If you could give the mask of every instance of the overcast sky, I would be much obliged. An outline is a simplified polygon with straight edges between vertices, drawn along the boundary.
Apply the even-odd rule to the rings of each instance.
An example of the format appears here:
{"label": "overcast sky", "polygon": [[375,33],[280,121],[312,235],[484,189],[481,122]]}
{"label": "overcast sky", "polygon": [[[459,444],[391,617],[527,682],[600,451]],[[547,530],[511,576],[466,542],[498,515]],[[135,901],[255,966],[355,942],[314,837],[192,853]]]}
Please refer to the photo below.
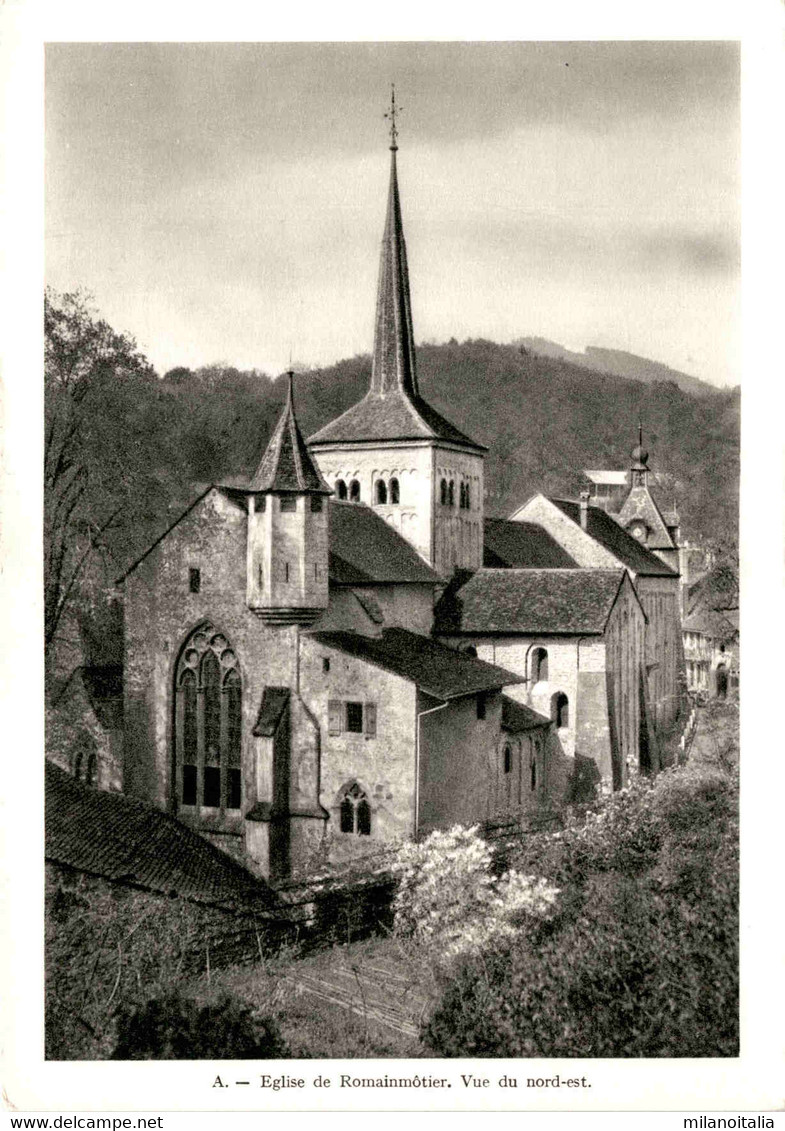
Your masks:
{"label": "overcast sky", "polygon": [[321,365],[370,349],[389,160],[384,115],[393,79],[401,107],[399,173],[417,342],[483,336],[500,341],[537,334],[580,350],[590,344],[631,350],[722,385],[740,381],[739,272],[739,59],[734,43],[387,44],[56,44],[46,51],[46,275],[58,290],[86,286],[113,327],[133,334],[158,370],[220,361],[279,373],[289,361]]}

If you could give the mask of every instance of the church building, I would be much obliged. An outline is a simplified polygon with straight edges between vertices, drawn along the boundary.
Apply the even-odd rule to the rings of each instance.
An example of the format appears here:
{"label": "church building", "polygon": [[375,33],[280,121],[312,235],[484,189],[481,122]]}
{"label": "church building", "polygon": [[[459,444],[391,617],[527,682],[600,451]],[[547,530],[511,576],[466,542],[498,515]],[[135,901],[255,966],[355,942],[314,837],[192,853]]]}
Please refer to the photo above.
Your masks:
{"label": "church building", "polygon": [[[416,838],[435,828],[516,819],[577,799],[581,782],[592,788],[622,788],[633,773],[657,770],[656,724],[668,711],[654,669],[673,679],[659,640],[660,605],[679,584],[673,568],[598,508],[537,496],[508,521],[483,518],[483,448],[423,401],[418,388],[409,281],[398,184],[396,128],[393,113],[389,192],[381,252],[370,387],[364,398],[305,442],[297,423],[292,373],[285,407],[253,475],[242,485],[210,485],[124,576],[124,791],[169,811],[265,877],[282,878],[325,858],[342,859],[394,838]],[[636,496],[630,504],[633,523],[651,518]]]}

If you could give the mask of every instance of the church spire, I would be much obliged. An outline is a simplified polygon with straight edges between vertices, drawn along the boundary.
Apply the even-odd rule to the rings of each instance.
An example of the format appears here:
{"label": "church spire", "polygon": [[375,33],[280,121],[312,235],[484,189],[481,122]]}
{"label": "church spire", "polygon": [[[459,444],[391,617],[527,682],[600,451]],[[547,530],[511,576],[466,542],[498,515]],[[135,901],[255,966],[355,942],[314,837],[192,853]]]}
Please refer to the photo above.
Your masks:
{"label": "church spire", "polygon": [[383,395],[391,392],[402,392],[409,397],[418,396],[407,259],[402,223],[396,161],[398,147],[396,117],[401,109],[396,107],[393,85],[390,110],[385,116],[390,120],[391,164],[385,227],[382,242],[378,282],[374,344],[370,392]]}
{"label": "church spire", "polygon": [[331,490],[326,484],[308,450],[297,423],[294,410],[293,371],[289,370],[287,374],[288,384],[286,404],[255,474],[250,483],[250,490],[258,492],[285,492],[331,494]]}

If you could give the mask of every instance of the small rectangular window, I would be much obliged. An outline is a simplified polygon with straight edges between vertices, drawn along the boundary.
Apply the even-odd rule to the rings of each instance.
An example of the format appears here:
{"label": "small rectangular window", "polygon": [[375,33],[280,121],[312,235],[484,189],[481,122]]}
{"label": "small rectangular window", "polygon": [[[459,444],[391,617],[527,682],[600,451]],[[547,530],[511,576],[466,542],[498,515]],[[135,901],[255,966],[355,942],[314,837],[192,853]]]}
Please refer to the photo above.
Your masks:
{"label": "small rectangular window", "polygon": [[486,693],[481,693],[477,695],[477,700],[476,711],[478,720],[482,720],[486,718]]}
{"label": "small rectangular window", "polygon": [[310,499],[310,510],[313,512],[322,512],[323,500],[321,495],[312,495]]}
{"label": "small rectangular window", "polygon": [[280,512],[292,512],[296,511],[296,507],[297,501],[296,497],[284,496],[280,498]]}
{"label": "small rectangular window", "polygon": [[204,798],[203,803],[205,807],[220,808],[220,767],[216,766],[205,766],[204,771]]}
{"label": "small rectangular window", "polygon": [[228,794],[227,801],[227,808],[232,809],[239,809],[241,806],[241,770],[238,768],[228,768],[227,790]]}
{"label": "small rectangular window", "polygon": [[328,706],[328,733],[331,735],[337,735],[341,733],[342,727],[342,705],[340,701],[329,701]]}
{"label": "small rectangular window", "polygon": [[255,503],[255,510],[257,513],[266,512],[266,495],[257,495]]}
{"label": "small rectangular window", "polygon": [[324,673],[328,673],[330,670],[330,659],[327,657],[322,657],[322,669]]}
{"label": "small rectangular window", "polygon": [[197,767],[194,765],[183,765],[182,770],[182,803],[185,805],[195,805],[197,798]]}
{"label": "small rectangular window", "polygon": [[363,702],[346,702],[346,731],[353,733],[363,733]]}
{"label": "small rectangular window", "polygon": [[189,589],[191,593],[198,593],[200,590],[201,579],[200,574],[200,569],[196,568],[189,568]]}

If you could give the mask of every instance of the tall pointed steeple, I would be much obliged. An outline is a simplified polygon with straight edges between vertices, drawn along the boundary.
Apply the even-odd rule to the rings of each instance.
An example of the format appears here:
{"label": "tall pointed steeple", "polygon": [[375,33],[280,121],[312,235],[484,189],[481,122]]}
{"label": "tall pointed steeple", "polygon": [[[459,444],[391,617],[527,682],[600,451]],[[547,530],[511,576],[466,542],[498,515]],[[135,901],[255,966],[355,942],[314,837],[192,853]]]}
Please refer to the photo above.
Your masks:
{"label": "tall pointed steeple", "polygon": [[381,250],[377,295],[375,331],[370,392],[384,395],[390,391],[399,390],[411,397],[418,397],[414,342],[406,249],[402,221],[397,174],[397,137],[395,97],[393,88],[391,109],[388,116],[391,120],[391,163],[386,218]]}

